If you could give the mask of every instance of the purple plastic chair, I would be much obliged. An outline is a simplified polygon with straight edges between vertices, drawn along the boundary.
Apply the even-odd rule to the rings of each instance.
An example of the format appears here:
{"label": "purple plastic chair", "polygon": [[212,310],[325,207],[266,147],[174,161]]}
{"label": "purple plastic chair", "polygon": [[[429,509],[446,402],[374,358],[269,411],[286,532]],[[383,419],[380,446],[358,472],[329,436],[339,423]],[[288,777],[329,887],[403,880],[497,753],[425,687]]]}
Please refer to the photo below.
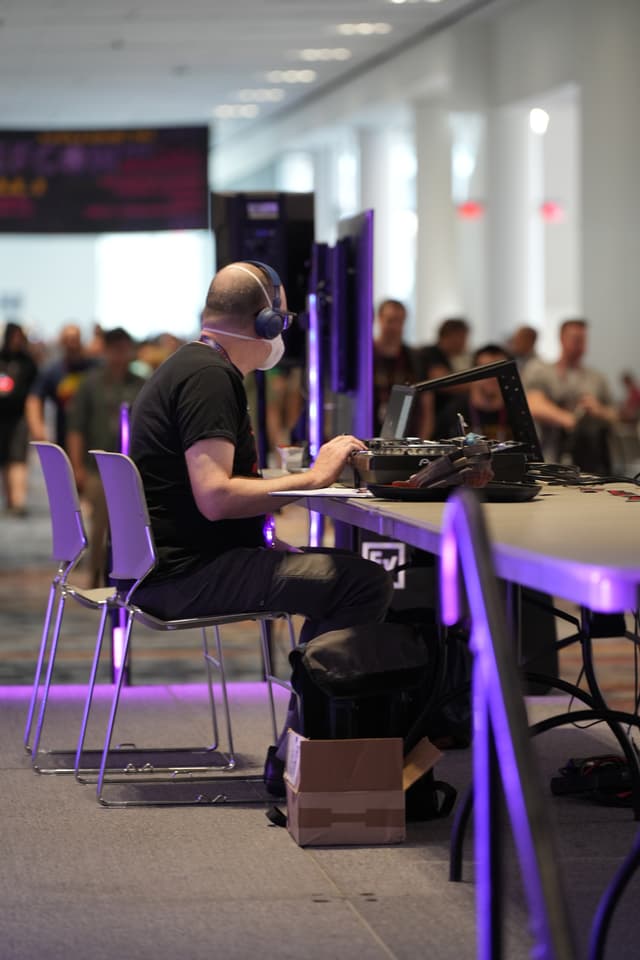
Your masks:
{"label": "purple plastic chair", "polygon": [[[54,443],[40,441],[31,443],[37,449],[44,477],[48,497],[52,531],[52,556],[59,566],[51,582],[23,740],[25,748],[31,755],[33,768],[40,773],[72,773],[75,769],[73,762],[76,750],[39,750],[66,602],[69,597],[86,607],[100,611],[98,635],[101,639],[104,632],[107,615],[115,596],[115,588],[84,589],[70,583],[70,578],[87,547],[87,538],[82,518],[79,499],[71,464],[65,451]],[[51,766],[42,766],[42,760],[49,758]],[[30,741],[37,712],[33,742]],[[50,633],[51,638],[47,662],[47,651]],[[65,763],[64,753],[69,756]]]}
{"label": "purple plastic chair", "polygon": [[[287,620],[290,646],[295,648],[295,636],[290,616],[285,612],[250,611],[238,614],[219,615],[212,611],[211,616],[173,620],[162,620],[142,610],[132,599],[136,589],[156,564],[156,554],[142,481],[135,463],[125,454],[91,450],[95,457],[101,477],[108,510],[111,537],[112,567],[111,578],[128,585],[116,591],[115,603],[126,615],[122,657],[122,668],[116,681],[97,783],[97,799],[105,805],[114,806],[201,802],[209,798],[200,793],[190,799],[151,800],[127,799],[111,800],[104,796],[103,789],[133,625],[136,620],[152,630],[167,631],[198,629],[202,631],[204,660],[206,665],[210,702],[216,742],[207,752],[217,749],[218,734],[212,678],[212,666],[219,671],[224,710],[228,749],[224,766],[208,763],[199,768],[204,773],[223,772],[222,777],[208,779],[229,780],[229,773],[236,765],[220,633],[220,625],[251,620],[259,622],[265,677],[267,683],[274,739],[278,733],[273,690],[274,683],[291,690],[290,684],[275,676],[272,671],[267,622],[279,619]],[[102,639],[100,635],[97,642],[75,765],[80,768],[87,720],[90,709]],[[213,628],[216,647],[215,657],[209,650],[207,630]],[[245,780],[261,779],[246,776]],[[156,772],[147,768],[149,774]]]}

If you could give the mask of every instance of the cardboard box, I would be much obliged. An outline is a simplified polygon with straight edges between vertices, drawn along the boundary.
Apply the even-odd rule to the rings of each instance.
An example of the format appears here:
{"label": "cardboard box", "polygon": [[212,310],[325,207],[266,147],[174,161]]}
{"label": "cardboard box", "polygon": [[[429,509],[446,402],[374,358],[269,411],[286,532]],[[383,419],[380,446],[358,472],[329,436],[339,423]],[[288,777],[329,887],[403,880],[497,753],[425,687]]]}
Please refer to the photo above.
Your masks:
{"label": "cardboard box", "polygon": [[290,730],[285,777],[288,809],[288,830],[299,845],[381,844],[401,842],[406,837],[404,790],[442,755],[429,741],[422,741],[404,762],[402,739],[309,740]]}

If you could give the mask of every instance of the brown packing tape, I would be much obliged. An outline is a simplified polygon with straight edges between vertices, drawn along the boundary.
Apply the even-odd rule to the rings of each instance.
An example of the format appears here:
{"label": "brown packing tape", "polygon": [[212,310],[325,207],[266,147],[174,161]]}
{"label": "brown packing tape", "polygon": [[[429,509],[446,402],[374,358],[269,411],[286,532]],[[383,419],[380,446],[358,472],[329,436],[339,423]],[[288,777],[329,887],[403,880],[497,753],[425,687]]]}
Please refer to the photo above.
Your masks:
{"label": "brown packing tape", "polygon": [[402,842],[406,836],[404,809],[404,795],[399,789],[381,792],[362,791],[349,793],[342,792],[330,793],[324,792],[298,793],[287,784],[288,815],[288,829],[295,841],[302,846],[324,845],[383,844]]}
{"label": "brown packing tape", "polygon": [[416,745],[405,758],[402,774],[402,785],[404,792],[415,782],[436,764],[444,754],[425,736]]}

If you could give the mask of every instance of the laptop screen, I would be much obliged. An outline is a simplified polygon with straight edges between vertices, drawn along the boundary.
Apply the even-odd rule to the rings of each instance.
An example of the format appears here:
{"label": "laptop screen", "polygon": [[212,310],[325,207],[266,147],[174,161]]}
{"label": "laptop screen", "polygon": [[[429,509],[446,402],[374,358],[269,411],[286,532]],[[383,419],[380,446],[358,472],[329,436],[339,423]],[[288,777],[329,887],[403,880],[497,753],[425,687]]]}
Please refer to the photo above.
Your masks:
{"label": "laptop screen", "polygon": [[394,385],[391,391],[384,420],[381,427],[380,436],[384,439],[400,439],[405,437],[408,421],[413,405],[415,394],[415,388],[410,385]]}

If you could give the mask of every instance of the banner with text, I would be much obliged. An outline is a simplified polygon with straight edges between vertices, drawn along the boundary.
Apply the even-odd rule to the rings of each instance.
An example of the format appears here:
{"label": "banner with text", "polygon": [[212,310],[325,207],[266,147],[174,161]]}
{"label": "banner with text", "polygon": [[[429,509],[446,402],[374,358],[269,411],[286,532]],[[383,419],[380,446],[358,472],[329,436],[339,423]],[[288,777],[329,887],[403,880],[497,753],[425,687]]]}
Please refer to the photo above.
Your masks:
{"label": "banner with text", "polygon": [[203,127],[69,131],[0,131],[0,233],[90,233],[198,229],[208,229],[208,127]]}

